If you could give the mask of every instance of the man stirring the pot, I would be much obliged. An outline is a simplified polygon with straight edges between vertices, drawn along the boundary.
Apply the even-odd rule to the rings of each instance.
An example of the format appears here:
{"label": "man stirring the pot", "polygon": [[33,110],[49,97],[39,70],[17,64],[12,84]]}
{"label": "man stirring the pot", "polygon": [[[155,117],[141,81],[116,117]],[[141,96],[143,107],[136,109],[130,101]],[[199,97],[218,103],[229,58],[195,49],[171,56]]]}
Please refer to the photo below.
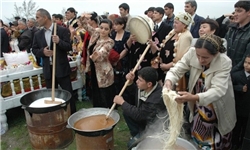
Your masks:
{"label": "man stirring the pot", "polygon": [[128,126],[130,133],[132,137],[128,143],[128,147],[130,148],[134,146],[138,143],[138,139],[143,137],[144,132],[149,126],[157,121],[157,116],[161,116],[164,114],[166,117],[166,108],[164,104],[163,100],[161,96],[162,91],[162,87],[157,82],[158,77],[158,73],[154,68],[150,67],[145,67],[138,71],[138,78],[136,82],[137,86],[133,82],[135,75],[131,72],[126,75],[126,79],[130,81],[127,88],[126,87],[126,92],[131,94],[127,97],[129,97],[135,101],[135,105],[132,105],[125,101],[122,96],[115,96],[114,101],[116,104],[121,105],[123,112],[124,118]]}
{"label": "man stirring the pot", "polygon": [[[52,23],[51,16],[47,10],[41,8],[41,9],[37,10],[36,14],[36,18],[38,25],[44,27],[44,28],[39,31],[36,32],[34,36],[33,43],[32,51],[36,57],[41,57],[43,61],[43,72],[46,84],[46,88],[51,88],[52,86],[52,65],[57,65],[55,67],[55,88],[57,88],[59,83],[61,88],[65,90],[70,92],[72,95],[72,86],[70,78],[71,69],[69,63],[67,55],[67,52],[71,50],[72,49],[70,41],[70,31],[66,28],[58,26],[57,27],[57,35],[52,35],[53,31],[53,27],[54,25]],[[70,100],[71,114],[72,114],[77,111],[76,110],[75,101],[72,97]],[[54,41],[56,44],[56,56],[56,63],[52,64],[53,54],[52,46]]]}

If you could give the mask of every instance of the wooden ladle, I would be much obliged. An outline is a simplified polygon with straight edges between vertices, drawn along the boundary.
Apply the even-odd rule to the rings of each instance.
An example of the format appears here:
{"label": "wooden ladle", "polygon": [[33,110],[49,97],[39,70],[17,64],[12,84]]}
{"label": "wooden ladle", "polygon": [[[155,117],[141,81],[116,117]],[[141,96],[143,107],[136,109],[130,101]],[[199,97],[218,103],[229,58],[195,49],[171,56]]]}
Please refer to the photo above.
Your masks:
{"label": "wooden ladle", "polygon": [[[54,41],[53,46],[53,59],[52,74],[52,94],[51,96],[52,100],[44,100],[45,104],[60,104],[63,102],[59,101],[55,101],[55,74],[56,58],[56,44]],[[53,33],[54,37],[56,35],[57,25],[58,24],[54,23],[54,35]]]}
{"label": "wooden ladle", "polygon": [[[150,44],[148,44],[148,45],[141,56],[134,68],[132,72],[132,73],[136,73],[135,72],[140,64],[144,58],[147,52],[150,47]],[[130,80],[127,80],[124,85],[119,94],[119,96],[123,96],[122,95],[128,85],[129,81]],[[113,103],[112,107],[111,108],[107,114],[106,117],[106,119],[108,119],[111,113],[114,109],[116,105],[116,103]]]}

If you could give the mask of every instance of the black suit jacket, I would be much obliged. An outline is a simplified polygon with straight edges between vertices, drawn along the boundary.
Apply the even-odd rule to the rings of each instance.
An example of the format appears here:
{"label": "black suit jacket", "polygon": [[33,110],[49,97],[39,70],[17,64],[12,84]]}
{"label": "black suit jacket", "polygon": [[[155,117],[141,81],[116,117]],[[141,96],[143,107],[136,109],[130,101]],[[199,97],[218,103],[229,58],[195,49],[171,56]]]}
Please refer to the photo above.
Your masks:
{"label": "black suit jacket", "polygon": [[3,52],[7,53],[8,51],[9,53],[9,38],[5,30],[3,29],[5,28],[1,28],[1,38],[0,36],[1,40],[1,51],[0,49],[1,53],[1,57],[3,57]]}
{"label": "black suit jacket", "polygon": [[200,24],[203,19],[204,21],[204,18],[196,14],[193,21],[194,21],[194,23],[191,27],[190,31],[194,39],[195,38],[199,38],[199,34]]}
{"label": "black suit jacket", "polygon": [[159,41],[159,44],[163,42],[161,41],[166,38],[164,37],[169,34],[168,33],[172,30],[172,27],[167,25],[167,23],[163,21],[162,22],[159,28],[156,32],[152,37],[152,39],[154,42],[156,37]]}
{"label": "black suit jacket", "polygon": [[[249,117],[248,116],[250,112],[250,79],[248,81],[244,71],[242,69],[241,71],[233,72],[232,74],[232,78],[234,90],[236,106],[236,112],[237,116],[245,117]],[[243,92],[243,86],[246,85],[247,85],[247,92]]]}
{"label": "black suit jacket", "polygon": [[[55,65],[56,71],[56,77],[64,77],[70,74],[71,70],[68,59],[67,54],[68,51],[72,50],[72,47],[70,43],[70,32],[68,29],[57,25],[57,35],[59,36],[60,40],[58,44],[56,44],[56,67]],[[45,56],[43,52],[44,48],[48,45],[47,44],[45,37],[45,29],[40,29],[42,30],[37,31],[34,36],[33,43],[32,52],[33,52],[35,56],[44,58],[43,59],[43,68],[44,78],[47,79],[51,79],[52,71],[51,69],[49,57]],[[53,43],[51,38],[51,42],[50,49],[53,50]],[[53,32],[52,30],[52,36],[53,34],[54,30]]]}
{"label": "black suit jacket", "polygon": [[[160,45],[165,38],[172,29],[172,27],[167,24],[167,23],[163,21],[160,26],[158,30],[156,32],[152,37],[153,42],[154,41],[157,39],[159,40],[159,44],[158,42],[157,46],[160,47]],[[157,69],[158,75],[158,80],[161,80],[163,76],[163,71],[159,68]],[[158,53],[156,53],[152,56],[157,57],[158,55]]]}

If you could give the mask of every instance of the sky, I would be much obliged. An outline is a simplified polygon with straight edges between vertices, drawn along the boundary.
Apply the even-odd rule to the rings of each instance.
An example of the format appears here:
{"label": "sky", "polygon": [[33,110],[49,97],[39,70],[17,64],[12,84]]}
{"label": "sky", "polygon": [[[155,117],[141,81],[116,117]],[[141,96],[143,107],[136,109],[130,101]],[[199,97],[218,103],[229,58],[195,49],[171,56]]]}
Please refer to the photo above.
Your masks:
{"label": "sky", "polygon": [[[79,15],[85,12],[90,12],[94,11],[101,15],[105,12],[109,12],[109,14],[119,14],[119,10],[118,7],[121,3],[126,2],[130,7],[130,15],[143,15],[145,10],[152,6],[155,7],[163,7],[168,1],[174,4],[175,9],[174,13],[178,14],[180,12],[184,12],[184,4],[185,0],[172,0],[172,2],[167,0],[33,0],[39,8],[43,8],[47,10],[52,14],[57,13],[55,14],[62,13],[62,9],[66,9],[70,7],[74,7],[77,12],[78,10]],[[208,16],[211,18],[217,18],[224,14],[230,13],[234,11],[234,4],[239,0],[196,0],[198,5],[196,13],[201,16],[205,18]],[[14,4],[16,3],[17,6],[22,6],[22,2],[25,0],[0,0],[0,17],[4,22],[8,22],[6,18],[12,18],[12,14],[14,14]],[[26,0],[27,3],[30,0]]]}

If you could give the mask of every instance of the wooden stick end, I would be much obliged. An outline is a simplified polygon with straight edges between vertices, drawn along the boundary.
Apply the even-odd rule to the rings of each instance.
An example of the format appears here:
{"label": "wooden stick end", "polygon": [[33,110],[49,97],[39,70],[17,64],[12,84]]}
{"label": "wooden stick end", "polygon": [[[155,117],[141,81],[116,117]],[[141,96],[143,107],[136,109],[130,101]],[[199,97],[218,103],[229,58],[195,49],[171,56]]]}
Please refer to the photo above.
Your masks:
{"label": "wooden stick end", "polygon": [[44,100],[44,103],[47,104],[61,104],[63,102],[59,101],[55,101],[49,100]]}

